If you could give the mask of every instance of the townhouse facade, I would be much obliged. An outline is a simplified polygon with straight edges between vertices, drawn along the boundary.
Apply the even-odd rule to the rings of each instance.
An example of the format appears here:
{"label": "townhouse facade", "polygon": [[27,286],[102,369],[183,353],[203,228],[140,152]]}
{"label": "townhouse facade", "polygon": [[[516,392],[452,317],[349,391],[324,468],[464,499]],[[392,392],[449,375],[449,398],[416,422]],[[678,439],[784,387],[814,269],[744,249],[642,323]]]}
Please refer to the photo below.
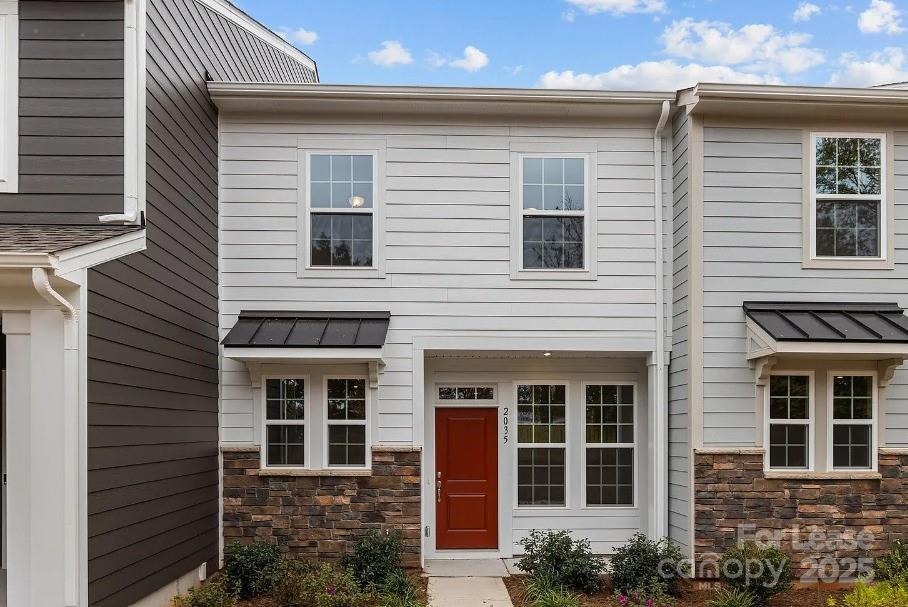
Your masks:
{"label": "townhouse facade", "polygon": [[809,530],[873,537],[865,554],[873,556],[903,534],[906,454],[903,362],[908,349],[902,233],[905,91],[705,85],[667,94],[212,83],[208,88],[221,113],[221,393],[225,540],[270,537],[294,554],[336,559],[365,528],[398,528],[405,536],[412,565],[439,558],[506,558],[520,553],[519,540],[533,529],[564,529],[591,540],[594,551],[608,553],[638,531],[671,538],[700,564],[744,537],[773,533],[808,576],[812,558],[854,556],[832,544],[803,548]]}
{"label": "townhouse facade", "polygon": [[0,282],[3,343],[3,584],[0,603],[18,607],[167,605],[174,594],[219,568],[218,348],[217,344],[218,166],[217,112],[205,90],[208,79],[310,82],[318,79],[313,61],[227,2],[186,0],[4,1],[0,3]]}

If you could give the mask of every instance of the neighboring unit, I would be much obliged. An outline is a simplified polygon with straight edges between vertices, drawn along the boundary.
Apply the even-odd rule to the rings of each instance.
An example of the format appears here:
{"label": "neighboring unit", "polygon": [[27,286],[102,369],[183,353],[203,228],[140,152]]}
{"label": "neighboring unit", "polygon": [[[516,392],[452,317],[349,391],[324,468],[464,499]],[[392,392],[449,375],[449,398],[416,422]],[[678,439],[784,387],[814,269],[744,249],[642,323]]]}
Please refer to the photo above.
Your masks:
{"label": "neighboring unit", "polygon": [[1,0],[0,9],[0,303],[3,338],[3,560],[5,587],[0,603],[16,607],[167,605],[174,594],[219,567],[218,340],[218,116],[205,88],[208,78],[312,83],[317,77],[313,61],[228,3],[217,0],[149,0],[55,1]]}

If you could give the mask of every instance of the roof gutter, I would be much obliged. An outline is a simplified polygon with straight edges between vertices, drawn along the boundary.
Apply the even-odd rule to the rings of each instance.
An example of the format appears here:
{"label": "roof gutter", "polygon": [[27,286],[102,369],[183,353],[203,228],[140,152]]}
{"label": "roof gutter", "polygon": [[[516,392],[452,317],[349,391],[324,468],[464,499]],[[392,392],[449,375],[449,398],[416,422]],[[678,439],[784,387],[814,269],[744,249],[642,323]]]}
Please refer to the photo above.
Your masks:
{"label": "roof gutter", "polygon": [[[655,284],[655,373],[654,421],[654,445],[667,445],[667,372],[665,360],[665,277],[662,164],[663,146],[663,134],[671,113],[672,103],[665,99],[653,135],[655,244],[656,253]],[[651,537],[665,537],[668,533],[668,461],[667,454],[661,453],[658,448],[653,450],[655,462],[654,469],[654,506],[651,510],[654,514],[654,520],[651,529]]]}

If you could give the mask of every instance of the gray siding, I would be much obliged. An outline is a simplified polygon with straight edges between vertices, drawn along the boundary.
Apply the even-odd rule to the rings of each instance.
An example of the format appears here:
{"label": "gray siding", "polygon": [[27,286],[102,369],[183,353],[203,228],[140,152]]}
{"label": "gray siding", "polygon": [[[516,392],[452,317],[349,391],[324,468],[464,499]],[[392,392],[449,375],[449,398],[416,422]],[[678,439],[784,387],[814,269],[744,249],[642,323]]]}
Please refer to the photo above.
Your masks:
{"label": "gray siding", "polygon": [[123,26],[124,8],[122,0],[68,1],[41,1],[23,0],[19,3],[20,47],[19,193],[0,195],[0,223],[97,224],[98,214],[123,211]]}
{"label": "gray siding", "polygon": [[216,561],[218,554],[218,300],[217,269],[218,141],[216,111],[207,97],[205,76],[251,80],[312,81],[314,74],[252,35],[191,0],[151,0],[148,10],[147,105],[147,250],[92,270],[89,285],[89,603],[99,607],[128,605],[207,561]]}
{"label": "gray siding", "polygon": [[689,240],[688,236],[689,174],[688,158],[689,152],[689,118],[682,112],[675,118],[672,128],[672,187],[673,249],[671,255],[673,263],[671,311],[672,327],[672,347],[669,378],[669,537],[685,547],[689,545],[690,519],[690,481],[691,471],[690,450],[689,353],[688,337],[689,331],[688,297],[689,291]]}
{"label": "gray siding", "polygon": [[[819,270],[802,268],[802,130],[794,129],[742,128],[705,128],[704,139],[704,445],[754,445],[755,431],[754,376],[745,359],[745,323],[741,305],[744,300],[833,301],[893,301],[908,307],[905,285],[908,277],[908,190],[908,133],[896,132],[895,148],[895,270]],[[900,369],[887,391],[885,440],[892,446],[908,446],[908,371]]]}

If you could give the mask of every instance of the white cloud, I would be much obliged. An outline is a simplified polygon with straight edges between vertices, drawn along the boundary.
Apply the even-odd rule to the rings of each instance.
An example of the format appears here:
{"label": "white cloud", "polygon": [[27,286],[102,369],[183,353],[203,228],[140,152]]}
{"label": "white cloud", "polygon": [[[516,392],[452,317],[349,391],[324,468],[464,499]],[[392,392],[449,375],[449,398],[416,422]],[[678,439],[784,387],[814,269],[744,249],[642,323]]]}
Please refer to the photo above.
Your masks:
{"label": "white cloud", "polygon": [[465,48],[462,58],[450,61],[449,65],[455,68],[462,69],[469,72],[474,72],[479,70],[486,66],[489,62],[488,55],[474,46],[470,45]]}
{"label": "white cloud", "polygon": [[870,6],[859,15],[858,22],[858,26],[861,32],[866,33],[879,33],[896,34],[906,31],[901,22],[902,13],[892,2],[885,0],[871,0]]}
{"label": "white cloud", "polygon": [[901,48],[891,47],[862,58],[853,53],[845,53],[840,57],[841,70],[832,77],[829,84],[834,86],[857,87],[862,87],[908,81],[908,57]]}
{"label": "white cloud", "polygon": [[318,40],[319,36],[317,32],[304,29],[303,27],[300,27],[292,31],[290,28],[282,28],[282,37],[291,41],[304,45],[310,45],[314,43]]}
{"label": "white cloud", "polygon": [[805,46],[811,39],[811,35],[799,33],[782,33],[769,24],[751,24],[735,29],[725,22],[697,21],[689,18],[671,23],[664,31],[662,37],[666,53],[673,56],[714,64],[739,66],[746,71],[762,71],[792,73],[800,73],[824,61],[823,55],[819,50]]}
{"label": "white cloud", "polygon": [[738,71],[726,66],[706,66],[693,63],[681,65],[672,60],[642,62],[635,65],[623,65],[598,74],[576,73],[570,70],[560,72],[550,71],[541,76],[537,85],[544,88],[627,90],[675,90],[685,88],[700,82],[716,82],[758,84],[775,84],[779,82],[772,77]]}
{"label": "white cloud", "polygon": [[442,67],[446,65],[447,61],[443,56],[438,53],[434,51],[430,51],[427,57],[426,62],[431,68],[438,68]]}
{"label": "white cloud", "polygon": [[568,3],[575,6],[589,14],[606,13],[619,16],[631,13],[656,13],[665,11],[666,5],[665,0],[567,0]]}
{"label": "white cloud", "polygon": [[368,57],[371,62],[382,67],[392,67],[396,65],[403,65],[413,63],[413,58],[409,51],[397,40],[382,41],[382,49],[368,52]]}
{"label": "white cloud", "polygon": [[809,21],[812,17],[821,13],[821,9],[818,5],[808,2],[801,2],[792,15],[792,19],[797,22]]}
{"label": "white cloud", "polygon": [[573,9],[569,9],[562,12],[560,17],[565,21],[571,23],[575,21],[576,17],[576,13]]}

